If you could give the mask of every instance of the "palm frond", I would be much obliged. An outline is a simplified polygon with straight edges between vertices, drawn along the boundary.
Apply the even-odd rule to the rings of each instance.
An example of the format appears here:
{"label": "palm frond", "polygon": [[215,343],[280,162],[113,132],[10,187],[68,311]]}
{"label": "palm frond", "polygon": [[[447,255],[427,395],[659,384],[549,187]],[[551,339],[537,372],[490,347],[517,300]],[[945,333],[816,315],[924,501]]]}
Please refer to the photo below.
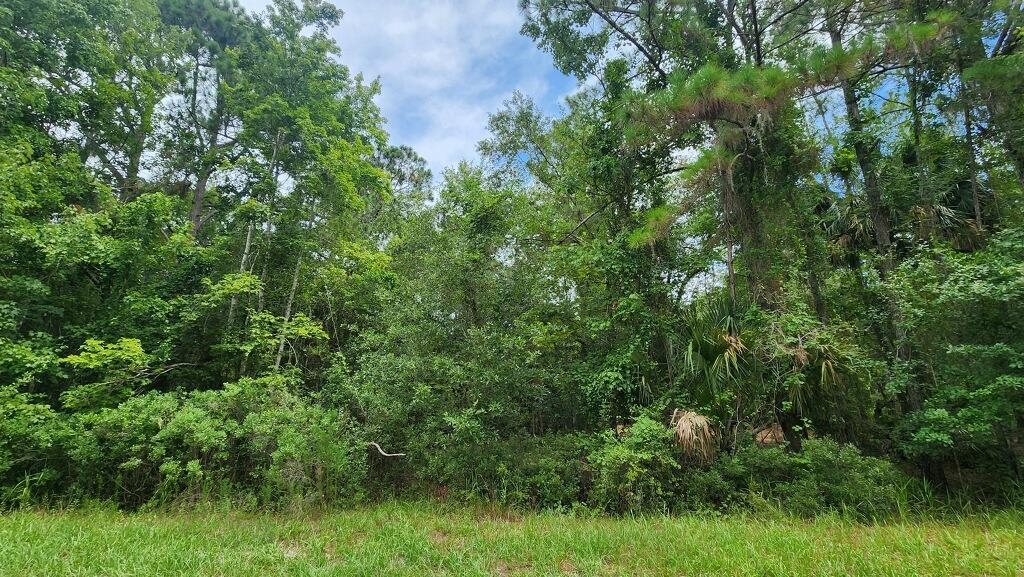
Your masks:
{"label": "palm frond", "polygon": [[674,409],[671,422],[674,431],[674,435],[677,443],[688,457],[703,463],[709,462],[713,459],[716,447],[715,442],[716,432],[708,418],[693,411],[685,411],[681,409]]}

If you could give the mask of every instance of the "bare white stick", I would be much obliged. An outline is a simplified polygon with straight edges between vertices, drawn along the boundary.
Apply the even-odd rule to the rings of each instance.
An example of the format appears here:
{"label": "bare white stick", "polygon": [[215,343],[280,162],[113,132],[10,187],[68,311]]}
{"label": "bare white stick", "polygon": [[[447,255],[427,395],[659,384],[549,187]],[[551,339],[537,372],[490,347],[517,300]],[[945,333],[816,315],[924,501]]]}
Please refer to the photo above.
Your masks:
{"label": "bare white stick", "polygon": [[382,456],[387,457],[402,457],[407,455],[404,453],[388,453],[384,451],[378,443],[374,442],[369,442],[369,445],[375,447]]}

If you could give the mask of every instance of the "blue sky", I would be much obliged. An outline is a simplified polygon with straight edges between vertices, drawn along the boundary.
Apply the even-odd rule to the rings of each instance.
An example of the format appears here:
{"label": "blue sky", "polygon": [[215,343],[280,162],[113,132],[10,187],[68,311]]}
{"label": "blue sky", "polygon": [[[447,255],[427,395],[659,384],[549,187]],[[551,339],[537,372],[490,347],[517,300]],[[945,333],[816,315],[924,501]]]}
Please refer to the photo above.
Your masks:
{"label": "blue sky", "polygon": [[[557,114],[562,99],[575,88],[575,82],[554,69],[550,56],[536,48],[531,40],[518,34],[522,21],[516,0],[333,0],[346,13],[341,23],[332,33],[342,50],[342,62],[369,79],[380,77],[383,90],[377,101],[388,120],[387,128],[395,144],[409,144],[427,160],[435,175],[464,159],[477,159],[476,143],[487,136],[486,126],[488,114],[497,111],[516,89],[533,98],[548,114]],[[269,0],[241,0],[250,11],[263,11]]]}

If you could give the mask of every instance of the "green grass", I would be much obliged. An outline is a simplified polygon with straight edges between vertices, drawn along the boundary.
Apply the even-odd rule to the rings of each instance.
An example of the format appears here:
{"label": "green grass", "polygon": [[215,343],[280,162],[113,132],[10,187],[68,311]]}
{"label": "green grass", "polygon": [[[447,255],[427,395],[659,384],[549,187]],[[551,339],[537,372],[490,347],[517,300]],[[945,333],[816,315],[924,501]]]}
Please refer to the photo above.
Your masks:
{"label": "green grass", "polygon": [[106,511],[78,511],[59,513],[23,511],[0,515],[0,575],[46,575],[365,575],[374,577],[440,575],[606,575],[610,576],[777,575],[1024,575],[1024,514],[1004,513],[950,522],[922,522],[863,525],[832,518],[810,521],[733,516],[664,518],[588,519],[548,514],[517,515],[487,510],[426,504],[383,504],[363,509],[296,516],[228,512],[123,514]]}

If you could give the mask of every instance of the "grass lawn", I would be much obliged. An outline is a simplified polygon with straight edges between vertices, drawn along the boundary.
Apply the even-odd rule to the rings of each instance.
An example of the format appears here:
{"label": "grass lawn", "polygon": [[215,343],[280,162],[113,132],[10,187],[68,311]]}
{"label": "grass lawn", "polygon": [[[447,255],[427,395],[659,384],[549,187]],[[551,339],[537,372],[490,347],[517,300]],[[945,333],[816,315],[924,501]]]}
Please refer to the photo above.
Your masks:
{"label": "grass lawn", "polygon": [[986,575],[1024,576],[1024,513],[1003,513],[949,523],[925,522],[860,525],[832,518],[811,521],[741,517],[708,517],[587,519],[549,514],[516,515],[492,511],[422,504],[380,504],[362,509],[296,516],[209,512],[125,514],[104,511],[56,513],[16,512],[0,516],[0,575],[162,575],[363,575],[372,577],[442,575],[592,575],[625,576],[762,575]]}

